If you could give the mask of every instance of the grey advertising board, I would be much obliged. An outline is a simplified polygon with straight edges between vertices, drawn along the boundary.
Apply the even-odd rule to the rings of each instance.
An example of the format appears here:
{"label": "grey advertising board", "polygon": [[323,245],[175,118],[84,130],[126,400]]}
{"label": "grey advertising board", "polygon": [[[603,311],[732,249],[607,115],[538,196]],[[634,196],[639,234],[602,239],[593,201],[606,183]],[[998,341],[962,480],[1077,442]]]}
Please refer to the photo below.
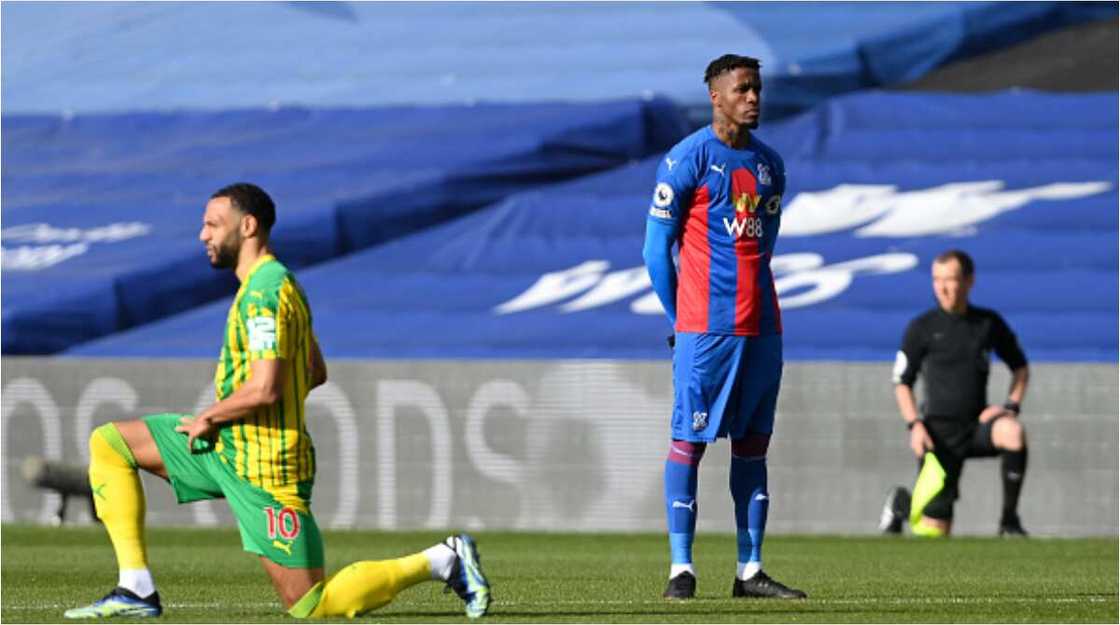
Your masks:
{"label": "grey advertising board", "polygon": [[[309,396],[308,420],[319,458],[313,508],[322,526],[333,528],[446,528],[569,531],[654,531],[663,529],[662,477],[672,392],[669,361],[334,361],[329,362],[330,381]],[[787,362],[774,437],[769,453],[771,504],[769,530],[780,533],[875,534],[882,501],[891,485],[911,485],[917,469],[893,401],[889,363]],[[213,401],[213,361],[136,359],[2,358],[2,521],[47,524],[57,508],[58,497],[27,485],[19,470],[27,456],[40,455],[84,466],[89,432],[100,423],[158,412],[195,412]],[[1020,512],[1029,531],[1046,536],[1116,535],[1118,523],[1118,386],[1116,365],[1032,364],[1031,386],[1023,414],[1032,453]],[[996,530],[1001,494],[997,460],[973,460],[965,468],[955,527],[957,534],[989,535]],[[727,489],[728,444],[713,444],[701,465],[699,532],[733,532],[731,501]],[[148,521],[160,525],[229,525],[233,521],[223,501],[176,505],[168,486],[147,475]],[[989,390],[993,402],[1003,399],[1010,377],[997,366]],[[78,504],[68,517],[79,524],[91,522],[85,506]]]}

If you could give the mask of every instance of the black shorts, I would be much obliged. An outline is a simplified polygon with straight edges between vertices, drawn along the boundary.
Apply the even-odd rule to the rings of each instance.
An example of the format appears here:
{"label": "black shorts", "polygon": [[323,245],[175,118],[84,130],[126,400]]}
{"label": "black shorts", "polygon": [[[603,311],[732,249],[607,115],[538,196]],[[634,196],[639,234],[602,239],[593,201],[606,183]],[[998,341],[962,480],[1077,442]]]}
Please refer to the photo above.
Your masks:
{"label": "black shorts", "polygon": [[946,474],[943,488],[922,511],[923,516],[946,521],[952,521],[954,502],[959,496],[959,482],[965,460],[969,458],[998,456],[1000,452],[992,443],[992,428],[997,419],[993,419],[983,424],[976,420],[967,421],[962,419],[928,416],[924,419],[926,427],[934,444],[933,452],[944,469]]}

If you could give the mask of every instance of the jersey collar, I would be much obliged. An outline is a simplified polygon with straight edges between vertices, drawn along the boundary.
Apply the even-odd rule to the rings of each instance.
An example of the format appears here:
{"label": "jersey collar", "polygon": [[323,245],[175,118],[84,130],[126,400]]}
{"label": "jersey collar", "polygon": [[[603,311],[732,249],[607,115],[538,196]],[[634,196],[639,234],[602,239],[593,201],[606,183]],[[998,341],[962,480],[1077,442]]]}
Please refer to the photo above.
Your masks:
{"label": "jersey collar", "polygon": [[245,279],[240,284],[234,300],[240,300],[248,286],[254,273],[265,264],[276,259],[272,254],[266,254],[257,259],[250,268],[246,275]]}
{"label": "jersey collar", "polygon": [[275,260],[275,257],[271,254],[264,254],[253,264],[247,273],[244,282],[247,284],[255,272],[262,266],[268,262]]}

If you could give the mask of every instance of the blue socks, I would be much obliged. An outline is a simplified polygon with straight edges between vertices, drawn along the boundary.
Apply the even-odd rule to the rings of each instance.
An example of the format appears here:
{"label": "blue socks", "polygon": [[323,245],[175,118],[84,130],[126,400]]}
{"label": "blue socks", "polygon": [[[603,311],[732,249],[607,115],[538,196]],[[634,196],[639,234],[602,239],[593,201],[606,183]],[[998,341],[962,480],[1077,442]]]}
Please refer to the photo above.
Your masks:
{"label": "blue socks", "polygon": [[[746,578],[761,569],[761,552],[769,504],[766,456],[770,434],[751,434],[744,438],[732,441],[732,453],[730,473],[730,489],[734,503],[737,534],[738,572],[739,578]],[[691,570],[693,541],[695,534],[698,505],[696,500],[699,463],[706,449],[706,444],[673,440],[665,466],[664,491],[672,565],[671,574],[681,570]]]}
{"label": "blue socks", "polygon": [[698,506],[696,501],[698,466],[706,448],[705,443],[690,443],[683,441],[672,441],[668,457],[665,464],[665,500],[672,565],[690,565],[692,561],[692,548],[695,532]]}
{"label": "blue socks", "polygon": [[737,533],[738,561],[741,565],[748,563],[761,563],[761,549],[764,537],[769,504],[767,481],[766,449],[768,445],[769,435],[751,435],[743,439],[733,441],[730,476],[730,489],[734,503]]}

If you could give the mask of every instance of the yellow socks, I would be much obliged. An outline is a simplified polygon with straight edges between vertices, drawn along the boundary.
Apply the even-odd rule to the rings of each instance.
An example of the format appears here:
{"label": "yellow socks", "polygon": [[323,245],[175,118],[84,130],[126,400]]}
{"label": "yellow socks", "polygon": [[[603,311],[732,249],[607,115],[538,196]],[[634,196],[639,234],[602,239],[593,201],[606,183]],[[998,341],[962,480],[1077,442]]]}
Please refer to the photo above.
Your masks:
{"label": "yellow socks", "polygon": [[103,523],[109,534],[116,556],[119,568],[123,571],[129,570],[148,569],[144,533],[145,499],[135,459],[126,443],[115,426],[110,423],[98,427],[91,435],[89,442],[90,459],[89,476],[97,516]]}
{"label": "yellow socks", "polygon": [[323,582],[317,584],[288,611],[290,615],[297,618],[339,616],[354,617],[386,605],[402,590],[432,578],[430,561],[422,552],[398,559],[378,561],[363,561],[350,564]]}

